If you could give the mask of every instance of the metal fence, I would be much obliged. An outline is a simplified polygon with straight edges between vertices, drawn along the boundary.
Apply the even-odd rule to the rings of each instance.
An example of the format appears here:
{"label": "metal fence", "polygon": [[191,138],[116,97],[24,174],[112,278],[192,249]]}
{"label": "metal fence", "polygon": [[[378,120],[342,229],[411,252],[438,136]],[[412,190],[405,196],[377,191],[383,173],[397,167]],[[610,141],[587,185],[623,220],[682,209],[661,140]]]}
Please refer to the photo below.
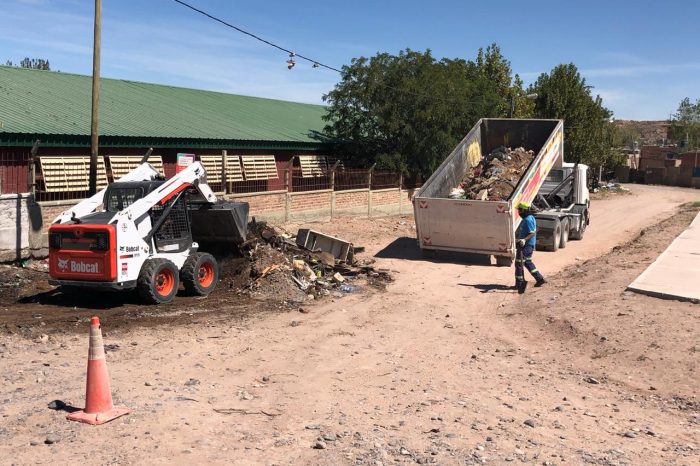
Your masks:
{"label": "metal fence", "polygon": [[[211,177],[210,187],[218,194],[236,194],[261,193],[274,191],[301,192],[325,190],[343,191],[365,189],[375,190],[397,188],[410,189],[416,187],[408,182],[398,173],[390,171],[361,168],[345,168],[341,165],[315,171],[311,175],[298,166],[290,167],[279,163],[276,172],[270,173],[268,179],[236,180],[227,180],[223,173]],[[7,194],[32,192],[38,202],[57,201],[77,201],[88,197],[88,189],[59,190],[51,189],[49,180],[42,170],[42,166],[38,160],[33,161],[29,152],[5,151],[0,150],[0,193]],[[113,181],[111,165],[107,164],[106,172],[102,169],[101,176],[106,176],[108,181]],[[69,175],[83,179],[88,173],[76,175],[74,166]],[[165,170],[166,176],[175,174],[166,163]]]}
{"label": "metal fence", "polygon": [[29,152],[21,153],[6,151],[0,149],[0,194],[5,194],[26,193],[30,191],[29,185],[30,181],[29,163],[30,157]]}

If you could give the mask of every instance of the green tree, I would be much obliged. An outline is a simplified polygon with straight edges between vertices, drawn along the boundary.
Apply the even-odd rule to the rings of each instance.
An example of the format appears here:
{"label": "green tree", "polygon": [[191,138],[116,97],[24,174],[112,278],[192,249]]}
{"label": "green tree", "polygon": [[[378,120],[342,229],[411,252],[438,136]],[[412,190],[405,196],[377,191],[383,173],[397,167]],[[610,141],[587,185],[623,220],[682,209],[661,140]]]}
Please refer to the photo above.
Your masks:
{"label": "green tree", "polygon": [[11,60],[7,60],[5,64],[7,66],[17,66],[23,68],[35,69],[44,70],[50,70],[50,65],[49,60],[25,57],[19,64],[20,65],[15,65]]}
{"label": "green tree", "polygon": [[695,103],[691,102],[690,98],[686,97],[680,103],[676,112],[671,119],[669,128],[672,138],[683,148],[698,148],[700,145],[700,99],[696,99]]}
{"label": "green tree", "polygon": [[615,134],[614,128],[609,120],[613,113],[603,106],[601,97],[591,95],[591,89],[574,64],[557,65],[550,73],[542,73],[528,91],[539,94],[534,103],[534,115],[539,118],[555,118],[564,120],[565,136],[565,150],[566,158],[571,161],[580,161],[594,167],[614,164],[616,158],[611,149]]}
{"label": "green tree", "polygon": [[639,146],[641,146],[643,142],[643,131],[641,126],[636,122],[633,121],[629,122],[616,122],[614,126],[615,129],[614,134],[613,146],[621,148],[631,149],[635,149],[635,143]]}
{"label": "green tree", "polygon": [[503,55],[500,48],[495,42],[485,48],[487,49],[479,48],[475,63],[478,69],[486,79],[490,80],[494,84],[499,95],[503,97],[498,105],[498,117],[511,117],[511,107],[513,107],[513,118],[527,118],[531,117],[534,109],[534,103],[530,100],[525,98],[526,92],[523,81],[518,74],[512,75],[512,71],[510,63]]}
{"label": "green tree", "polygon": [[361,57],[353,60],[351,64],[343,67],[341,82],[323,98],[328,104],[326,135],[338,142],[338,151],[351,163],[366,166],[376,162],[378,168],[399,170],[408,175],[427,177],[432,173],[479,118],[501,116],[504,100],[497,84],[483,72],[489,66],[459,59],[435,60],[430,51],[418,52],[408,49],[396,55],[380,53],[370,58]]}
{"label": "green tree", "polygon": [[510,62],[502,55],[500,47],[495,42],[485,48],[487,49],[479,48],[475,63],[478,70],[484,77],[493,83],[499,95],[508,97],[498,104],[498,116],[503,117],[509,116],[510,108],[510,98],[514,95],[511,88],[512,80],[512,72]]}

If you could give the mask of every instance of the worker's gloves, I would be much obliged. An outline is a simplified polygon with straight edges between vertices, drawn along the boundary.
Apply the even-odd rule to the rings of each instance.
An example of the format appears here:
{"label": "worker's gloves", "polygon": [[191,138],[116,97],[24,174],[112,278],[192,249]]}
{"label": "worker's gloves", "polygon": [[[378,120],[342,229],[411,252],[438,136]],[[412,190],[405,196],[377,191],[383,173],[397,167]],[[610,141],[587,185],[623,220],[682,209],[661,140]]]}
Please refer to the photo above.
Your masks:
{"label": "worker's gloves", "polygon": [[521,248],[525,246],[525,241],[524,239],[520,239],[516,241],[517,246]]}

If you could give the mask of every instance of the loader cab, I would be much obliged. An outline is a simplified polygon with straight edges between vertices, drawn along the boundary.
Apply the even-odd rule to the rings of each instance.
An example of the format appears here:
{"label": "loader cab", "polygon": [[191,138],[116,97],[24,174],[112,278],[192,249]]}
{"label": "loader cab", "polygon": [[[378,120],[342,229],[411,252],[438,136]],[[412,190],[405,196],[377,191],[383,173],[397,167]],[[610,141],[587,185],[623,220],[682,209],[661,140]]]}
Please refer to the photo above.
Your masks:
{"label": "loader cab", "polygon": [[[176,253],[188,250],[192,244],[192,235],[190,229],[190,222],[187,209],[187,195],[174,197],[161,204],[154,205],[149,212],[151,227],[154,231],[152,235],[156,250],[161,253]],[[157,189],[165,183],[162,179],[153,181],[125,182],[116,182],[110,185],[105,194],[104,207],[106,211],[114,213],[121,211]]]}
{"label": "loader cab", "polygon": [[104,210],[108,212],[119,212],[133,204],[133,203],[149,194],[165,182],[161,180],[156,181],[126,182],[117,182],[113,183],[107,188],[104,199]]}

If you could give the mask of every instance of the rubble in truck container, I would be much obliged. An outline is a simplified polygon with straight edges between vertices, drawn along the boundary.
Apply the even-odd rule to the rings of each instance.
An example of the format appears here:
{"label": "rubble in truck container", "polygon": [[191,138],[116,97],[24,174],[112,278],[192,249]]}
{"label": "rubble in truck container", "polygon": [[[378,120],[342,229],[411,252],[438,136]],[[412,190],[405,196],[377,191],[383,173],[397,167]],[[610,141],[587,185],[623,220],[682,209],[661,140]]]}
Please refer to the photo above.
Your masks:
{"label": "rubble in truck container", "polygon": [[[353,292],[366,285],[381,289],[393,279],[389,271],[384,269],[378,269],[373,266],[374,259],[359,260],[351,254],[349,260],[338,260],[332,253],[319,249],[309,250],[299,244],[295,236],[265,223],[253,220],[249,225],[248,239],[241,245],[242,259],[230,259],[221,263],[221,276],[225,286],[240,293],[259,297],[274,296],[289,301],[303,301],[307,299],[315,299],[330,295],[338,297],[342,294]],[[361,248],[354,248],[356,252],[360,252]]]}
{"label": "rubble in truck container", "polygon": [[482,158],[479,164],[467,170],[460,185],[453,189],[448,197],[452,199],[484,200],[493,201],[503,201],[508,199],[516,187],[518,182],[535,156],[534,152],[521,147],[514,149],[501,146]]}

